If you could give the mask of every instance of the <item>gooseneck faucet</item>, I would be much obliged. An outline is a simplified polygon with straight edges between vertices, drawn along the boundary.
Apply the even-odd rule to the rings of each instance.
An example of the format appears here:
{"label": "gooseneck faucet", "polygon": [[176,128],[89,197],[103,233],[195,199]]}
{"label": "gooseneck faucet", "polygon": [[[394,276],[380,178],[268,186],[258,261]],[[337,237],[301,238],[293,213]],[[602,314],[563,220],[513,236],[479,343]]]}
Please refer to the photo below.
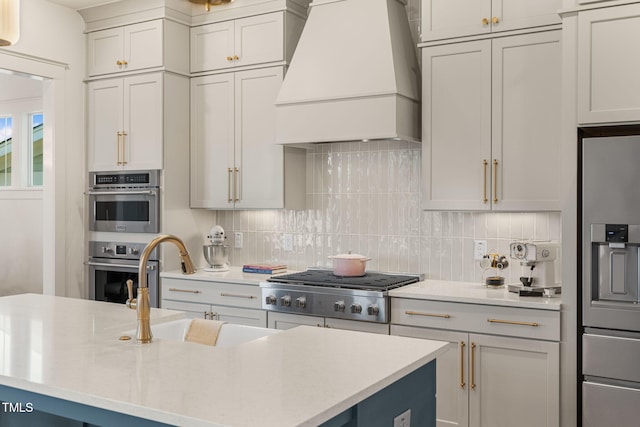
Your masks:
{"label": "gooseneck faucet", "polygon": [[182,270],[183,274],[192,274],[196,272],[193,264],[185,245],[181,239],[173,235],[160,235],[147,244],[142,253],[139,261],[138,280],[137,298],[133,298],[133,281],[127,280],[128,294],[128,298],[126,302],[127,307],[137,310],[137,322],[136,341],[140,343],[150,343],[152,340],[152,334],[150,324],[150,308],[149,289],[147,283],[147,263],[153,249],[163,242],[170,242],[174,244],[178,247],[180,256]]}

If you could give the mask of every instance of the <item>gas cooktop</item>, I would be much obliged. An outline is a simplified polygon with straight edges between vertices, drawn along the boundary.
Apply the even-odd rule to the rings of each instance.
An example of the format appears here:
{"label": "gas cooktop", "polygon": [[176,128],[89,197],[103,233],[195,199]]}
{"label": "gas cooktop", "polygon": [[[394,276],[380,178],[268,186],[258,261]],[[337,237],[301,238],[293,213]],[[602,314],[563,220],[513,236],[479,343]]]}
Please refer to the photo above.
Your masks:
{"label": "gas cooktop", "polygon": [[310,269],[303,272],[274,276],[268,279],[269,282],[298,285],[327,287],[332,288],[354,289],[361,290],[386,291],[419,281],[420,275],[406,275],[368,272],[363,276],[354,277],[350,276],[337,276],[333,274],[332,270],[316,269]]}

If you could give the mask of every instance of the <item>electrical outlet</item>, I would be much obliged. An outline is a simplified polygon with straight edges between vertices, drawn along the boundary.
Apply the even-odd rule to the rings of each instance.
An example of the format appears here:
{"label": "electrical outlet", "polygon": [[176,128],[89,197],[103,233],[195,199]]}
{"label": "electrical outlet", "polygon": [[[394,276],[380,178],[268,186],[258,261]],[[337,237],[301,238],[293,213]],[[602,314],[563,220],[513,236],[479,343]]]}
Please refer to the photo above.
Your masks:
{"label": "electrical outlet", "polygon": [[293,252],[293,235],[291,234],[284,234],[283,243],[283,245],[284,251],[289,252]]}
{"label": "electrical outlet", "polygon": [[409,409],[394,418],[394,420],[393,427],[410,427],[411,414],[411,410]]}
{"label": "electrical outlet", "polygon": [[235,232],[234,235],[234,247],[237,249],[242,249],[243,247],[243,233],[241,232]]}
{"label": "electrical outlet", "polygon": [[474,240],[474,260],[482,260],[482,259],[487,253],[487,241],[485,240]]}

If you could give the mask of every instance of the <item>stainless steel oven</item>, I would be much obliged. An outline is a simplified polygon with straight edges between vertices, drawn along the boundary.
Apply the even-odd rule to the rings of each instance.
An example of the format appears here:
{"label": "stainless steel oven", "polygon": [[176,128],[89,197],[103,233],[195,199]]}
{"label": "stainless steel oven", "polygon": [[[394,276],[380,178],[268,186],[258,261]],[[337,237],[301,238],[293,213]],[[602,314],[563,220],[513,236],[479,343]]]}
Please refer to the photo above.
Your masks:
{"label": "stainless steel oven", "polygon": [[[105,242],[89,241],[89,258],[87,264],[89,268],[89,298],[93,300],[125,304],[128,297],[128,292],[126,283],[129,279],[133,280],[134,298],[137,291],[139,258],[146,245],[139,243]],[[156,250],[154,248],[147,264],[147,282],[149,289],[151,307],[159,307],[159,263]]]}
{"label": "stainless steel oven", "polygon": [[143,171],[90,172],[89,203],[89,231],[96,231],[140,233],[158,233],[160,229],[159,224],[159,177],[160,171],[156,170]]}

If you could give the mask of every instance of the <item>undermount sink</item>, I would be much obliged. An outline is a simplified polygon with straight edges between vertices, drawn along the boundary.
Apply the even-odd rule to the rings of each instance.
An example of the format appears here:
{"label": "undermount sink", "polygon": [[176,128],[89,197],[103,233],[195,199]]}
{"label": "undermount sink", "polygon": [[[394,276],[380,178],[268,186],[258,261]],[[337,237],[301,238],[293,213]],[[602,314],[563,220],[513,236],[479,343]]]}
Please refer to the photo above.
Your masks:
{"label": "undermount sink", "polygon": [[[225,323],[220,329],[215,347],[227,347],[247,342],[280,332],[279,330],[257,327]],[[181,319],[174,321],[152,325],[151,327],[153,339],[163,339],[177,341],[184,341],[185,336],[193,319]],[[136,330],[124,332],[135,337]]]}

